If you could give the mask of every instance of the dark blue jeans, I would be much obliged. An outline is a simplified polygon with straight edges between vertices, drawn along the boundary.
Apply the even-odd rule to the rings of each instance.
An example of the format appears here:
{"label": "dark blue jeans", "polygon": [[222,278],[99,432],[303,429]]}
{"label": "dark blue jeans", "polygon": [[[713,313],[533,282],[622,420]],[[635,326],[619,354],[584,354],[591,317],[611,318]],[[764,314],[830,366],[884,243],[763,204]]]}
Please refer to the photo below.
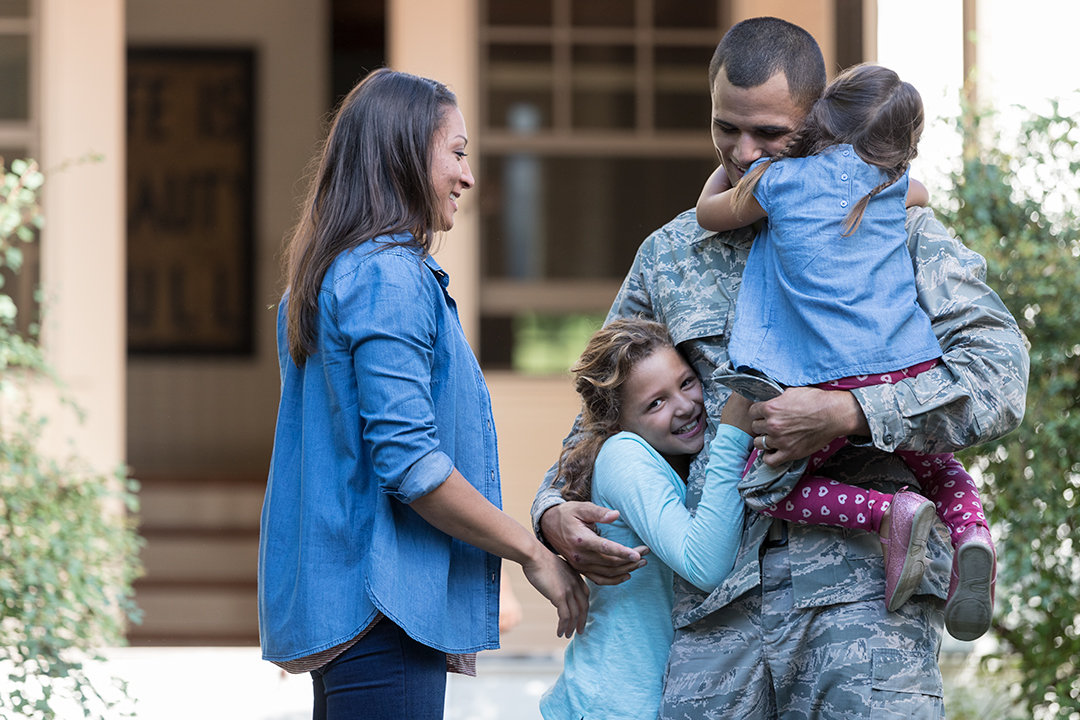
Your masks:
{"label": "dark blue jeans", "polygon": [[416,642],[388,618],[382,617],[358,643],[323,668],[311,672],[314,691],[313,720],[443,720],[446,682],[446,654]]}

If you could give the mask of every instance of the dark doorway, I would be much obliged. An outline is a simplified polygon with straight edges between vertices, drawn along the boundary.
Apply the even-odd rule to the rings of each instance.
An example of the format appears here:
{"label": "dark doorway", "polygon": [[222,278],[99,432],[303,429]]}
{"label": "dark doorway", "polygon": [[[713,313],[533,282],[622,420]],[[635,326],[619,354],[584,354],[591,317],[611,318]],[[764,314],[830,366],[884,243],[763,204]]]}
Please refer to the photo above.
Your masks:
{"label": "dark doorway", "polygon": [[386,43],[385,39],[386,9],[386,0],[332,0],[331,57],[331,104],[335,107],[354,85],[370,71],[383,66],[386,62]]}

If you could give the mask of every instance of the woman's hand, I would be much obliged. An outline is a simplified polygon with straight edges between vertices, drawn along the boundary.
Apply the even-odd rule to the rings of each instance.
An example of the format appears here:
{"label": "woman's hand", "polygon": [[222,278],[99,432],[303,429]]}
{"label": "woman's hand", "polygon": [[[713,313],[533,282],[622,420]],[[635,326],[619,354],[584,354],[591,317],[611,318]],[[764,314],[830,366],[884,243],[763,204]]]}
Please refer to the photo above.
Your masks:
{"label": "woman's hand", "polygon": [[538,551],[533,558],[521,564],[528,581],[556,607],[558,614],[557,636],[570,638],[575,631],[579,633],[583,631],[587,618],[589,603],[589,589],[579,575],[571,569],[565,561],[537,543]]}

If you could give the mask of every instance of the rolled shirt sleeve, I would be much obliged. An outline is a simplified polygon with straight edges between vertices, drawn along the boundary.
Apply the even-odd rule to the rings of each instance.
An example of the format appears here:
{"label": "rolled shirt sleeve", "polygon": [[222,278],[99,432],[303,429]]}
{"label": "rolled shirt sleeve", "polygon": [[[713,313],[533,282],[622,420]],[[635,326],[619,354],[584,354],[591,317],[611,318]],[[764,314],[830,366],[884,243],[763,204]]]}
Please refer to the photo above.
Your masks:
{"label": "rolled shirt sleeve", "polygon": [[[438,299],[428,298],[434,287],[421,276],[429,271],[417,257],[385,250],[364,263],[350,269],[353,274],[363,273],[363,279],[339,276],[333,286],[333,325],[341,334],[334,340],[347,346],[359,387],[357,396],[362,435],[382,490],[405,504],[432,491],[447,479],[453,468],[453,461],[441,448],[436,433],[436,415],[432,396],[433,374],[441,360],[435,350],[438,322],[434,309]],[[416,303],[403,303],[401,298],[418,298]]]}

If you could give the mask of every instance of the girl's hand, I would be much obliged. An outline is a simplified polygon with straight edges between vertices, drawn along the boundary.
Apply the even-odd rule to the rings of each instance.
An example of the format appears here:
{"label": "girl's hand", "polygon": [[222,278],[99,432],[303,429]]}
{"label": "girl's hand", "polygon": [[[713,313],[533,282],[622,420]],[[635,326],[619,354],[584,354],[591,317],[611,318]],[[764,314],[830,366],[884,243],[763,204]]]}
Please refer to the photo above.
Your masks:
{"label": "girl's hand", "polygon": [[712,231],[728,231],[750,225],[759,220],[765,218],[767,214],[754,197],[748,197],[738,210],[734,206],[734,194],[730,181],[724,168],[720,166],[710,176],[703,187],[696,206],[696,218],[699,226]]}
{"label": "girl's hand", "polygon": [[731,189],[732,185],[723,165],[721,163],[714,171],[708,179],[704,188],[705,191],[713,195],[718,194]]}
{"label": "girl's hand", "polygon": [[582,632],[587,618],[589,590],[579,575],[561,558],[555,555],[542,546],[539,546],[542,552],[538,552],[534,559],[522,564],[525,575],[529,582],[556,607],[558,614],[557,636],[570,638],[575,631]]}
{"label": "girl's hand", "polygon": [[720,418],[721,423],[735,426],[752,436],[753,435],[752,422],[748,411],[754,402],[738,393],[732,392],[722,411]]}
{"label": "girl's hand", "polygon": [[924,184],[914,179],[910,179],[908,193],[906,197],[906,208],[915,207],[919,206],[924,207],[928,205],[929,199],[929,194],[928,190]]}

